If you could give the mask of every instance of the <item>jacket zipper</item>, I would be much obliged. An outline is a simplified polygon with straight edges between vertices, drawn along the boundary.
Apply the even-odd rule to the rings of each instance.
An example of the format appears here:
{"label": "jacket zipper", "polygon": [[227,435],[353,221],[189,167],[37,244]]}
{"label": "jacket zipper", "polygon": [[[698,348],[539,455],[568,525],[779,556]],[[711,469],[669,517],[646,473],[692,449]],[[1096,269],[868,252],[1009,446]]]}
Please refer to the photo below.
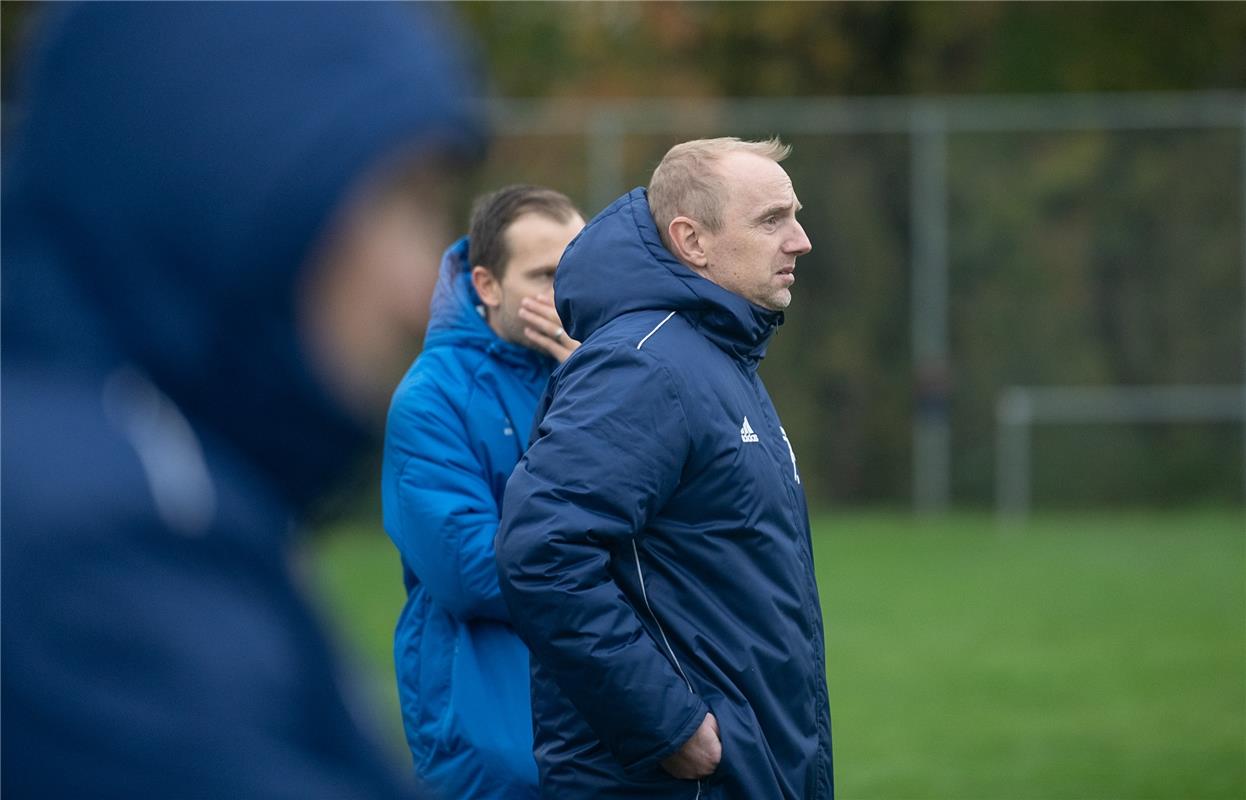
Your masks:
{"label": "jacket zipper", "polygon": [[[816,578],[810,541],[807,549],[804,542],[797,545],[802,557],[806,581],[806,590],[811,601],[817,597]],[[794,507],[800,507],[801,499],[797,494],[797,487],[800,483],[796,467],[794,451],[785,431],[780,424],[779,428],[783,441],[788,446],[795,483],[784,482]],[[819,679],[815,676],[814,695],[820,705],[826,704],[825,677]],[[753,373],[750,377],[750,383],[763,410],[769,405],[759,386],[759,379]],[[820,648],[816,648],[812,658],[820,673],[825,674],[825,660]],[[807,624],[811,633],[815,635],[819,633],[816,614],[807,608]],[[819,714],[818,728],[822,728],[822,721]],[[781,469],[786,469],[787,465],[782,463]],[[772,460],[778,461],[772,454]],[[775,416],[777,420],[777,410]]]}

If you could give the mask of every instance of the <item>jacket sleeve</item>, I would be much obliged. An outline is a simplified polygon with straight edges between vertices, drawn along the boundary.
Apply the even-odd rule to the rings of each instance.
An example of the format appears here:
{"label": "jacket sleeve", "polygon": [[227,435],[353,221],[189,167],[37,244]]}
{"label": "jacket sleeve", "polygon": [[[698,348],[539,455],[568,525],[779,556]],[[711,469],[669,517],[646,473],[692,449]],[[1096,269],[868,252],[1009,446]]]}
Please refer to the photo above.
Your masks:
{"label": "jacket sleeve", "polygon": [[427,381],[415,383],[395,399],[389,417],[386,434],[382,498],[385,528],[406,563],[436,602],[460,620],[483,618],[509,622],[509,613],[500,595],[492,542],[498,525],[497,502],[492,493],[485,470],[472,449],[461,413],[449,402],[443,389]]}
{"label": "jacket sleeve", "polygon": [[623,348],[579,353],[574,369],[559,375],[536,438],[508,482],[497,540],[498,570],[514,624],[536,658],[606,746],[630,773],[649,769],[679,748],[696,730],[708,710],[674,666],[663,647],[643,626],[637,610],[611,576],[611,558],[630,558],[631,543],[677,487],[689,445],[686,421],[671,376],[645,352]]}

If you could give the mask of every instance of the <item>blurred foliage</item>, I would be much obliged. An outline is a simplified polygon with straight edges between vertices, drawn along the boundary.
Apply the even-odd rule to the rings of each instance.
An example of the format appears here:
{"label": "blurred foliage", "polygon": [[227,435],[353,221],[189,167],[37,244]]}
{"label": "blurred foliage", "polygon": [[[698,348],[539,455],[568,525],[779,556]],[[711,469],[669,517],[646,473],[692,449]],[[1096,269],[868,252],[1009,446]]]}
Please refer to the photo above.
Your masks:
{"label": "blurred foliage", "polygon": [[[992,494],[995,399],[1010,384],[1222,384],[1243,382],[1243,131],[1194,130],[956,134],[948,137],[951,390],[954,501],[987,504]],[[581,105],[594,99],[634,97],[725,97],[1238,90],[1246,87],[1246,3],[873,3],[473,2],[452,4],[477,39],[496,95]],[[798,448],[807,491],[816,503],[903,503],[909,495],[914,384],[910,337],[910,142],[905,134],[814,135],[785,136],[797,149],[787,165],[806,209],[801,214],[816,249],[801,262],[794,305],[761,370]],[[1035,439],[1035,498],[1040,502],[1240,502],[1243,470],[1240,424],[1043,428]],[[464,217],[471,194],[513,181],[550,183],[587,205],[591,178],[587,139],[575,135],[499,135],[485,167],[469,177],[454,204]],[[644,182],[673,139],[624,131],[625,189]],[[13,61],[37,4],[4,2],[2,15],[6,102],[11,100]]]}
{"label": "blurred foliage", "polygon": [[[954,450],[963,457],[953,477],[962,497],[982,497],[989,492],[994,406],[999,389],[1010,384],[1144,385],[1149,384],[1233,384],[1243,382],[1242,190],[1242,131],[1178,131],[959,135],[951,148],[951,320],[955,373],[953,425]],[[1043,428],[1037,439],[1036,496],[1079,502],[1233,500],[1242,491],[1241,424],[1226,424]]]}
{"label": "blurred foliage", "polygon": [[[1189,131],[955,135],[949,138],[949,246],[954,500],[986,504],[992,497],[995,399],[1010,384],[1236,383],[1242,381],[1242,162],[1241,131]],[[1246,5],[1206,3],[464,3],[459,8],[483,43],[497,95],[554,98],[799,96],[1170,91],[1246,88]],[[818,503],[904,502],[909,492],[914,381],[910,347],[910,155],[906,135],[786,136],[797,148],[787,166],[801,195],[815,252],[801,261],[796,300],[762,370],[787,426],[797,436],[807,490]],[[1035,439],[1035,498],[1042,503],[1240,501],[1243,469],[1240,425],[1222,424],[1042,429]],[[480,185],[517,179],[554,183],[582,201],[588,196],[584,141],[503,137]],[[630,133],[625,140],[626,188],[643,182],[672,140]]]}
{"label": "blurred foliage", "polygon": [[1246,79],[1246,7],[1232,3],[925,3],[677,2],[485,3],[459,3],[462,14],[481,39],[498,95],[519,97],[853,95],[943,93],[1169,90],[1243,86]]}

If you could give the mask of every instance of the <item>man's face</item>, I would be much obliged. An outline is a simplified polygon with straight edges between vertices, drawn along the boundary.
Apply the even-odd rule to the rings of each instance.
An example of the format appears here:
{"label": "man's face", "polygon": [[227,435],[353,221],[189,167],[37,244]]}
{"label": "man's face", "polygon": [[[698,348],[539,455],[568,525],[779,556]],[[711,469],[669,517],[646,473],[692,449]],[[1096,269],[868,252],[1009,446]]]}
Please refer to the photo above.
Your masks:
{"label": "man's face", "polygon": [[585,225],[584,220],[576,214],[568,222],[560,222],[538,213],[528,213],[517,218],[504,233],[510,258],[500,281],[494,279],[490,287],[476,286],[488,309],[490,326],[504,340],[529,347],[533,346],[523,331],[527,326],[518,313],[524,298],[552,293],[555,270],[566,247]]}
{"label": "man's face", "polygon": [[316,266],[310,271],[300,299],[303,334],[313,358],[334,395],[361,418],[383,423],[391,391],[406,367],[427,319],[428,304],[437,278],[438,248],[450,235],[448,212],[442,199],[446,179],[434,169],[413,172],[401,186],[376,177],[364,181],[355,195],[341,210],[315,255]]}
{"label": "man's face", "polygon": [[738,152],[729,154],[719,162],[718,168],[727,188],[721,228],[717,233],[701,230],[701,241],[707,261],[702,272],[708,279],[768,310],[783,310],[790,305],[796,258],[811,251],[811,243],[795,216],[800,207],[789,177],[779,164],[767,158],[749,153]]}

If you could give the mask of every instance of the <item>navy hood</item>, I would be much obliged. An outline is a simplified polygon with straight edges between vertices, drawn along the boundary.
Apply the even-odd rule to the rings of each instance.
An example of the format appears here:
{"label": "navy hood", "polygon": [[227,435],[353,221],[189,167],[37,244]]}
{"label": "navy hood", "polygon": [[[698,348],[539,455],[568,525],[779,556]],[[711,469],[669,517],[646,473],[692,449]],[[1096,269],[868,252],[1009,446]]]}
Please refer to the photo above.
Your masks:
{"label": "navy hood", "polygon": [[628,313],[647,310],[675,310],[687,317],[707,338],[726,351],[754,364],[764,357],[769,340],[783,320],[783,313],[764,309],[702,277],[676,259],[662,243],[643,187],[637,187],[612,203],[589,223],[565,251],[555,277],[555,294],[558,313],[573,338],[583,342],[611,320]]}
{"label": "navy hood", "polygon": [[484,139],[457,50],[427,9],[387,3],[87,3],[49,9],[42,41],[27,64],[17,112],[21,118],[6,154],[4,195],[3,348],[5,362],[103,372],[125,362],[143,370],[197,423],[232,444],[297,506],[320,493],[364,441],[366,433],[331,399],[310,365],[296,326],[296,294],[312,249],[355,182],[386,156],[421,152],[476,157]]}

